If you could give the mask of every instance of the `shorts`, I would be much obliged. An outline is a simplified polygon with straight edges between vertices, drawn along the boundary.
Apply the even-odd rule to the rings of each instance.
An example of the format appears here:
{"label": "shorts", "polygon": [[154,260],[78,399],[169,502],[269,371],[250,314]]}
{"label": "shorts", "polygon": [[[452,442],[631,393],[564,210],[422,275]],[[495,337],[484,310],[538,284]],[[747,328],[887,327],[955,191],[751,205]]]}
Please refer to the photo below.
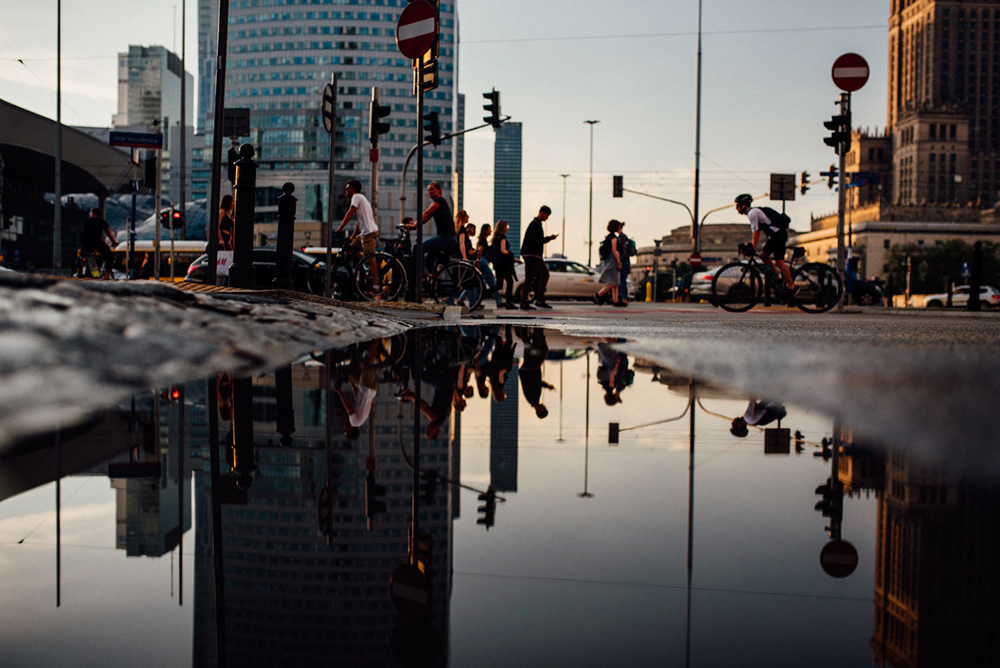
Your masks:
{"label": "shorts", "polygon": [[379,232],[374,232],[357,237],[351,242],[351,246],[355,248],[360,247],[363,254],[370,254],[376,252],[376,242],[379,236]]}
{"label": "shorts", "polygon": [[770,236],[769,236],[761,251],[761,255],[765,255],[773,260],[783,261],[786,250],[786,246],[788,235],[787,230],[781,230]]}

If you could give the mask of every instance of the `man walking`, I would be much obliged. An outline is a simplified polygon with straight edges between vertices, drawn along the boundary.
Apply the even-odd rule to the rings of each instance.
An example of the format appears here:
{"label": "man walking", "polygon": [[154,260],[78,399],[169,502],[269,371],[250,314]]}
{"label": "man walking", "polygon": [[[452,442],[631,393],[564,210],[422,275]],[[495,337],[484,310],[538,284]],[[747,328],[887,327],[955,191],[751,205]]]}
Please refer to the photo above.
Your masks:
{"label": "man walking", "polygon": [[529,301],[529,294],[533,292],[535,297],[535,306],[546,309],[552,308],[545,300],[545,291],[549,276],[549,272],[543,260],[545,244],[557,238],[557,234],[545,236],[542,223],[551,215],[551,209],[543,204],[540,208],[538,215],[528,224],[521,247],[521,255],[525,267],[520,306],[521,310],[534,310]]}
{"label": "man walking", "polygon": [[81,238],[81,247],[80,252],[81,260],[80,275],[82,275],[82,261],[89,255],[95,253],[101,258],[101,276],[110,279],[114,260],[111,250],[105,242],[105,237],[110,240],[113,244],[117,245],[117,240],[103,216],[100,208],[92,208],[88,217],[84,222]]}

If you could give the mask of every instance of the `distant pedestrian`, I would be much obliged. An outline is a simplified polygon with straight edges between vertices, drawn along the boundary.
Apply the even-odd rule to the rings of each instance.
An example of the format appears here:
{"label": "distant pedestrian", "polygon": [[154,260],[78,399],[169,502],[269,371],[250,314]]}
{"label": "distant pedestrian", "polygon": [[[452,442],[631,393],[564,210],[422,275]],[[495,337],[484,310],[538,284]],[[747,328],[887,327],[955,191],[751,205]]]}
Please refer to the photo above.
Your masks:
{"label": "distant pedestrian", "polygon": [[623,305],[627,305],[629,298],[627,283],[631,268],[630,255],[630,251],[631,241],[624,231],[625,221],[621,221],[618,239],[619,256],[621,263],[618,300]]}
{"label": "distant pedestrian", "polygon": [[539,208],[538,215],[528,224],[521,247],[521,257],[525,265],[524,279],[521,291],[520,308],[525,311],[535,308],[530,305],[530,296],[533,292],[536,307],[548,309],[552,307],[545,301],[545,293],[549,276],[549,272],[544,261],[544,245],[558,237],[557,233],[545,237],[543,223],[551,214],[551,209],[544,205]]}
{"label": "distant pedestrian", "polygon": [[513,286],[516,279],[515,270],[515,261],[514,256],[509,246],[506,235],[509,228],[507,221],[502,219],[497,222],[491,243],[491,251],[493,255],[493,264],[496,272],[498,293],[506,284],[505,301],[505,306],[508,310],[517,308],[513,300]]}
{"label": "distant pedestrian", "polygon": [[606,294],[610,292],[613,306],[625,306],[619,300],[619,288],[622,264],[618,242],[618,234],[621,228],[621,223],[613,218],[607,225],[608,233],[601,245],[599,251],[602,262],[599,268],[599,281],[604,287],[594,294],[593,298],[596,304],[601,305]]}
{"label": "distant pedestrian", "polygon": [[234,200],[232,195],[226,194],[221,198],[219,207],[218,230],[219,237],[218,244],[218,250],[225,250],[232,251],[234,248],[234,232],[235,228],[233,214]]}
{"label": "distant pedestrian", "polygon": [[345,191],[350,200],[350,206],[343,219],[334,234],[340,233],[343,229],[353,218],[357,222],[347,242],[354,248],[360,251],[363,257],[367,257],[372,286],[373,296],[379,296],[381,292],[380,278],[374,254],[379,233],[370,202],[362,193],[362,185],[359,179],[351,179],[346,182]]}
{"label": "distant pedestrian", "polygon": [[81,239],[81,247],[80,252],[81,258],[85,259],[88,255],[96,253],[100,258],[102,276],[109,277],[114,261],[111,250],[105,241],[105,237],[115,245],[118,243],[116,238],[103,216],[100,208],[92,208],[88,217],[84,221]]}
{"label": "distant pedestrian", "polygon": [[502,300],[498,290],[496,278],[493,271],[490,266],[492,249],[489,241],[492,229],[488,222],[481,225],[476,247],[476,263],[482,275],[487,288],[484,297],[488,297],[492,295],[495,299],[498,308],[502,305]]}

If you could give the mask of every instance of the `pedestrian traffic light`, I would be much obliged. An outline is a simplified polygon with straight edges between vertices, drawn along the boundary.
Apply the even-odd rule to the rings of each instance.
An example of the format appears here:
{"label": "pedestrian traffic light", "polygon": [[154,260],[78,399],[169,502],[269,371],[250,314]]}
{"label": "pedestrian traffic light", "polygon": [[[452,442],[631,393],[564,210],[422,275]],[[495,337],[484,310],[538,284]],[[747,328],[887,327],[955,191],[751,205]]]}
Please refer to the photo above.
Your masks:
{"label": "pedestrian traffic light", "polygon": [[484,513],[484,517],[477,519],[477,525],[482,525],[486,527],[487,531],[495,522],[496,494],[494,489],[491,485],[485,493],[477,495],[479,500],[485,502],[483,506],[478,506],[478,512]]}
{"label": "pedestrian traffic light", "polygon": [[490,101],[490,103],[482,107],[492,115],[483,117],[483,120],[491,125],[496,129],[500,127],[502,123],[501,117],[500,98],[500,93],[493,89],[490,93],[483,93],[483,97]]}
{"label": "pedestrian traffic light", "polygon": [[367,474],[365,482],[365,512],[367,520],[367,527],[369,531],[374,529],[375,518],[377,514],[386,513],[386,504],[383,498],[386,492],[386,486],[375,483],[375,472],[371,469]]}
{"label": "pedestrian traffic light", "polygon": [[427,133],[424,138],[425,142],[435,146],[440,145],[442,138],[438,112],[430,112],[424,115],[425,122],[424,129]]}
{"label": "pedestrian traffic light", "polygon": [[391,126],[387,121],[382,121],[381,119],[388,117],[391,112],[391,108],[387,105],[380,104],[374,100],[370,103],[369,120],[369,138],[372,145],[376,146],[379,140],[379,136],[388,132]]}
{"label": "pedestrian traffic light", "polygon": [[850,141],[850,114],[839,114],[831,117],[831,120],[824,122],[824,127],[831,131],[831,136],[824,138],[824,143],[834,148],[837,155],[841,154],[841,151],[846,149]]}
{"label": "pedestrian traffic light", "polygon": [[421,471],[420,478],[421,478],[420,487],[421,495],[424,502],[429,504],[434,502],[437,489],[437,485],[439,478],[437,472],[433,470]]}
{"label": "pedestrian traffic light", "polygon": [[169,210],[161,212],[160,218],[161,226],[170,229],[177,229],[183,227],[184,223],[184,215],[182,211],[178,210]]}
{"label": "pedestrian traffic light", "polygon": [[810,174],[806,171],[802,171],[800,177],[800,194],[804,195],[809,188],[809,184]]}
{"label": "pedestrian traffic light", "polygon": [[617,198],[621,198],[623,195],[623,175],[613,175],[613,197]]}

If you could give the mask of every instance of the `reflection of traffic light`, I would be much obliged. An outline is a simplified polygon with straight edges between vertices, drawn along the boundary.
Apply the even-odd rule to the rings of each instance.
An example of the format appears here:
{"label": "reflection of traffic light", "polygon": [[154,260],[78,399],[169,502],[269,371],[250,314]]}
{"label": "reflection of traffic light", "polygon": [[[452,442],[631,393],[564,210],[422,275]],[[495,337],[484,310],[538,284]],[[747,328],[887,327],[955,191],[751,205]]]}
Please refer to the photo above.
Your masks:
{"label": "reflection of traffic light", "polygon": [[623,175],[613,175],[613,197],[617,198],[621,198],[623,195]]}
{"label": "reflection of traffic light", "polygon": [[373,145],[377,145],[380,135],[387,133],[390,129],[390,124],[386,121],[379,120],[388,116],[391,112],[391,108],[387,105],[383,105],[373,100],[370,105],[369,120],[369,137],[370,141]]}
{"label": "reflection of traffic light", "polygon": [[841,114],[832,116],[830,120],[824,122],[824,127],[831,131],[831,136],[824,138],[824,142],[829,146],[833,147],[838,155],[848,146],[850,139],[850,114]]}
{"label": "reflection of traffic light", "polygon": [[804,195],[809,188],[808,183],[809,183],[810,175],[808,171],[802,171],[800,177],[800,194]]}
{"label": "reflection of traffic light", "polygon": [[421,482],[420,483],[420,490],[423,501],[429,504],[434,502],[437,488],[437,483],[439,479],[437,472],[433,470],[427,470],[420,473]]}
{"label": "reflection of traffic light", "polygon": [[483,517],[477,520],[477,525],[483,525],[488,529],[495,524],[496,494],[494,489],[491,485],[485,493],[477,495],[479,500],[486,503],[478,508],[478,512],[484,513]]}
{"label": "reflection of traffic light", "polygon": [[376,515],[380,513],[385,513],[386,509],[386,502],[383,500],[386,493],[386,486],[375,483],[375,475],[374,471],[368,471],[365,482],[365,510],[367,521],[367,527],[369,531],[374,529],[374,523]]}
{"label": "reflection of traffic light", "polygon": [[442,139],[438,112],[430,112],[424,115],[425,122],[424,129],[426,133],[424,141],[432,145],[437,146],[441,143]]}
{"label": "reflection of traffic light", "polygon": [[830,518],[835,522],[841,521],[843,508],[843,496],[829,477],[826,483],[817,487],[815,491],[816,494],[822,495],[822,499],[815,504],[815,510],[821,511],[822,516]]}
{"label": "reflection of traffic light", "polygon": [[483,93],[483,97],[490,101],[490,103],[482,107],[491,114],[482,118],[483,120],[493,126],[494,130],[502,125],[500,105],[500,93],[493,89],[490,93]]}
{"label": "reflection of traffic light", "polygon": [[163,227],[177,229],[184,226],[184,215],[182,211],[176,210],[170,211],[169,210],[161,212],[160,222]]}

